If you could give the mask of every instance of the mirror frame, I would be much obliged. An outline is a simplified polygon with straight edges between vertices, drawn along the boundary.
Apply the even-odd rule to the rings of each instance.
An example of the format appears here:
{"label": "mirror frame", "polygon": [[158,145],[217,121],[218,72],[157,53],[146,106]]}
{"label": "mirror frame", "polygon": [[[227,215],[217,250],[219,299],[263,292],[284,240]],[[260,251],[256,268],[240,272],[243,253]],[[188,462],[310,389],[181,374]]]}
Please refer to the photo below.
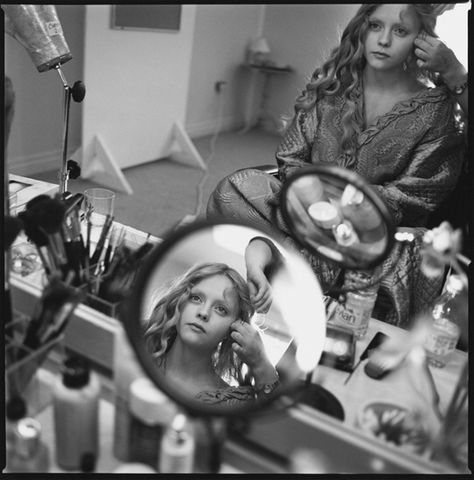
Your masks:
{"label": "mirror frame", "polygon": [[258,227],[251,223],[239,222],[232,220],[199,220],[167,233],[161,242],[152,249],[147,256],[147,261],[143,263],[137,273],[136,279],[130,295],[123,302],[120,313],[120,318],[141,367],[155,385],[159,389],[191,415],[203,417],[216,416],[234,417],[251,416],[265,409],[270,413],[287,408],[295,404],[301,396],[305,388],[305,382],[300,379],[295,381],[282,382],[277,390],[263,398],[259,398],[254,401],[245,402],[242,406],[226,406],[209,404],[192,399],[169,381],[157,369],[150,356],[143,347],[145,345],[141,331],[136,320],[141,318],[141,302],[148,280],[163,259],[179,242],[195,232],[221,225],[231,225],[249,228],[265,234],[281,243],[278,239],[279,235],[272,231]]}
{"label": "mirror frame", "polygon": [[[374,268],[382,263],[388,257],[394,246],[395,242],[395,238],[396,226],[392,216],[387,206],[380,196],[370,185],[366,180],[356,173],[338,166],[330,165],[311,165],[313,166],[303,167],[289,177],[282,187],[279,202],[282,215],[290,230],[292,237],[299,245],[323,259],[327,261],[345,268],[364,270]],[[296,180],[300,178],[312,174],[330,176],[343,180],[353,185],[364,193],[373,204],[380,214],[387,228],[387,244],[384,250],[372,260],[367,262],[356,268],[351,266],[346,266],[343,261],[338,261],[333,258],[326,256],[310,245],[305,243],[296,232],[287,204],[288,191]]]}

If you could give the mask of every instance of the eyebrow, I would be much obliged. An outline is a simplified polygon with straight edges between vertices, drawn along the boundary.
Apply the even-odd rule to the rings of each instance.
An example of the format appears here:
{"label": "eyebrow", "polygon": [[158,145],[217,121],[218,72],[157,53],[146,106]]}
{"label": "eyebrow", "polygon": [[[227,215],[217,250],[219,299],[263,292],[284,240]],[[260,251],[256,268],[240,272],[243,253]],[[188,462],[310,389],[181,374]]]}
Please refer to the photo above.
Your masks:
{"label": "eyebrow", "polygon": [[[376,16],[372,16],[372,15],[367,19],[370,21],[378,21],[382,23],[385,23],[382,19]],[[395,23],[395,25],[399,25],[409,28],[409,26],[406,22],[405,23],[401,17],[399,21]]]}
{"label": "eyebrow", "polygon": [[[217,303],[222,304],[228,308],[231,309],[231,305],[229,303],[225,298],[225,295],[226,291],[230,289],[230,288],[224,290],[224,298],[220,298],[214,301],[214,303]],[[192,286],[190,294],[199,294],[205,297],[206,297],[205,293],[200,289],[196,286]]]}

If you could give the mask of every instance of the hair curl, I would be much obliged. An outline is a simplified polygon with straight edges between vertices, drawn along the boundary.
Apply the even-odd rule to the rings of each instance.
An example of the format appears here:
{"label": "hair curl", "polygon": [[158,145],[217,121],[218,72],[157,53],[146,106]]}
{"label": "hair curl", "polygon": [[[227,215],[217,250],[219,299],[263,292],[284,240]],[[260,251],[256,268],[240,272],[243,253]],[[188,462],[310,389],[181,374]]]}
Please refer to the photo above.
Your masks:
{"label": "hair curl", "polygon": [[[147,348],[159,366],[162,366],[168,352],[176,339],[177,333],[177,325],[184,307],[194,286],[203,280],[218,275],[222,275],[228,278],[234,286],[239,298],[239,311],[237,317],[248,324],[254,312],[247,284],[237,271],[222,263],[204,263],[193,267],[172,282],[168,289],[156,304],[146,325],[144,335]],[[224,378],[232,378],[241,384],[242,380],[242,362],[231,348],[233,341],[228,334],[219,345],[212,357],[212,364],[216,374]]]}
{"label": "hair curl", "polygon": [[[364,53],[364,43],[368,29],[370,15],[382,4],[362,4],[354,16],[343,31],[339,45],[333,49],[324,63],[315,70],[305,88],[295,101],[295,116],[300,109],[309,110],[314,107],[318,99],[324,96],[333,96],[342,90],[348,106],[342,118],[343,135],[341,141],[342,152],[346,158],[346,166],[352,163],[355,150],[355,139],[361,128],[363,115],[361,103],[357,101],[356,94],[361,83],[363,70],[366,64]],[[435,29],[438,12],[435,4],[411,4],[420,20],[421,27],[429,35],[436,37]],[[438,84],[437,76],[425,69],[419,69],[414,58],[407,66],[421,79]]]}

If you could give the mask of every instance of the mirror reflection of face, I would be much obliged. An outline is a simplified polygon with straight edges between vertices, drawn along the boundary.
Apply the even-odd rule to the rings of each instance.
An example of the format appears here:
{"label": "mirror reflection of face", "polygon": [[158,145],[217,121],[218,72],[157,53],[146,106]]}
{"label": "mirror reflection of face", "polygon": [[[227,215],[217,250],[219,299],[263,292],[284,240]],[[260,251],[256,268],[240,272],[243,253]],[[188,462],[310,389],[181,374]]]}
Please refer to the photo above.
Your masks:
{"label": "mirror reflection of face", "polygon": [[223,275],[216,275],[200,281],[193,286],[181,314],[177,327],[179,340],[189,346],[213,352],[220,342],[228,335],[231,324],[237,319],[239,310],[238,295],[234,286],[230,279]]}
{"label": "mirror reflection of face", "polygon": [[400,68],[407,59],[413,50],[413,43],[421,28],[421,23],[413,7],[407,4],[383,4],[376,9],[369,17],[369,26],[364,45],[364,54],[369,66],[375,70],[380,71],[385,71]]}

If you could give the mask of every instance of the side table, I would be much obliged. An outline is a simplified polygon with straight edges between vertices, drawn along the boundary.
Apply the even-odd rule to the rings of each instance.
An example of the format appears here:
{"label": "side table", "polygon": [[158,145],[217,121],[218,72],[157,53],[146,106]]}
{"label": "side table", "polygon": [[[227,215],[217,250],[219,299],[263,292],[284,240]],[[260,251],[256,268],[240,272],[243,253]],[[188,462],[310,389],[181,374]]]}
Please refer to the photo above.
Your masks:
{"label": "side table", "polygon": [[[267,121],[274,123],[275,121],[272,117],[266,110],[266,105],[268,100],[268,96],[271,77],[277,75],[281,76],[290,74],[294,70],[289,66],[281,67],[266,65],[242,64],[241,67],[249,70],[251,75],[244,113],[244,125],[240,133],[245,133],[250,129]],[[260,90],[258,93],[258,77],[263,75],[263,82]],[[260,96],[257,113],[254,107]]]}

